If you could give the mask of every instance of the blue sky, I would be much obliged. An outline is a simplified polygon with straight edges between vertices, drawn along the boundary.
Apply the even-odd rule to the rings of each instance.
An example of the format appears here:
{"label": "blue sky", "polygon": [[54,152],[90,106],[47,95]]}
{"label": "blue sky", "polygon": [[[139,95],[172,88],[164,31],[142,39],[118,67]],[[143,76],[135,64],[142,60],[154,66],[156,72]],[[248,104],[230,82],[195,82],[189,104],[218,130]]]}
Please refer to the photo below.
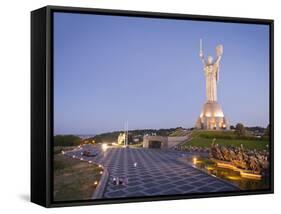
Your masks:
{"label": "blue sky", "polygon": [[124,129],[124,121],[129,121],[129,129],[185,127],[193,127],[199,115],[205,100],[205,81],[202,64],[199,58],[199,39],[202,38],[205,57],[211,54],[215,58],[215,48],[217,44],[223,44],[224,52],[221,63],[220,78],[218,85],[218,101],[221,105],[225,115],[232,125],[241,122],[247,126],[266,126],[269,122],[269,26],[265,25],[227,23],[143,18],[61,13],[55,13],[54,19],[54,134],[93,134]]}

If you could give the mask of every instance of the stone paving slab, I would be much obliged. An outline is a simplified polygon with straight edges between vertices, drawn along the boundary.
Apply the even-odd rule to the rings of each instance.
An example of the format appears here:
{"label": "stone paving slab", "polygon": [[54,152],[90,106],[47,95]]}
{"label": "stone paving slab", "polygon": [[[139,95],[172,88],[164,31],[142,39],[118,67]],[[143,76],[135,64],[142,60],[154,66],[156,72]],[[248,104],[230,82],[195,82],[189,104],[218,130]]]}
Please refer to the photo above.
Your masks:
{"label": "stone paving slab", "polygon": [[[84,160],[90,160],[102,165],[107,168],[109,175],[108,183],[106,185],[103,197],[108,198],[135,197],[180,194],[203,192],[238,191],[240,189],[215,177],[209,175],[193,167],[189,164],[181,160],[184,156],[188,156],[190,154],[177,151],[169,150],[134,148],[109,148],[104,154],[98,147],[91,147],[91,149],[99,150],[100,154],[95,157],[83,157]],[[125,186],[122,185],[118,186],[114,185],[112,181],[117,177],[128,178],[128,184]],[[81,158],[81,150],[68,152],[67,155],[75,155]],[[138,163],[135,168],[134,163]]]}

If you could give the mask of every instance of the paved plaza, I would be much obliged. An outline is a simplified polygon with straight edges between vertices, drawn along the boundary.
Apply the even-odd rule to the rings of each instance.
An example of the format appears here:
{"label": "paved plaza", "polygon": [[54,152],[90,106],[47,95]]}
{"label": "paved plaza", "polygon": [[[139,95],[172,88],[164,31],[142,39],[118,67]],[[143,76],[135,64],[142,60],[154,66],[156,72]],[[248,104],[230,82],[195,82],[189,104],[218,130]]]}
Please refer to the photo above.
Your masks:
{"label": "paved plaza", "polygon": [[[232,191],[236,191],[240,189],[219,179],[209,175],[195,168],[190,164],[185,161],[188,156],[193,154],[171,150],[170,150],[135,148],[108,148],[106,152],[102,152],[99,147],[91,147],[92,150],[99,150],[99,155],[95,157],[83,157],[84,160],[89,160],[102,165],[109,171],[109,178],[102,197],[106,198],[137,197],[163,195],[169,195],[193,193],[217,192]],[[117,177],[128,178],[128,185],[118,185],[113,184],[113,178]],[[70,156],[75,155],[81,158],[81,152],[83,150],[76,150],[66,153]]]}

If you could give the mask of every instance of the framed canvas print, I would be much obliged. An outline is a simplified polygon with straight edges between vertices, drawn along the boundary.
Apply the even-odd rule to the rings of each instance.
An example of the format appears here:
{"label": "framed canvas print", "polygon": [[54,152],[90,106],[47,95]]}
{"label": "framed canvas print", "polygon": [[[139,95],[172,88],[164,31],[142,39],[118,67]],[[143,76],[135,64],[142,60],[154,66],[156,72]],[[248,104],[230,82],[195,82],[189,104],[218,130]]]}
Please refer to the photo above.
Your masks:
{"label": "framed canvas print", "polygon": [[273,193],[273,25],[273,20],[205,16],[112,10],[48,6],[31,12],[31,201],[46,207],[163,200]]}

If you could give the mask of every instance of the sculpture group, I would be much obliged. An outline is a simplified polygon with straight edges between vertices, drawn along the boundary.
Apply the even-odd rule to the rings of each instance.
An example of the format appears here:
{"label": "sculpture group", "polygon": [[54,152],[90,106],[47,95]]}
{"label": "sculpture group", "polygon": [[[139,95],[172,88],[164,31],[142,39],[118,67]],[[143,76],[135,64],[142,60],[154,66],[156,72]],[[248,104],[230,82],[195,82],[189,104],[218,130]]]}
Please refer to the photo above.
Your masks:
{"label": "sculpture group", "polygon": [[264,151],[248,150],[244,149],[242,144],[241,143],[241,147],[235,147],[231,146],[227,147],[218,145],[213,142],[210,150],[210,154],[211,158],[231,164],[236,167],[243,170],[256,174],[260,174],[260,175],[268,173],[269,165],[269,161],[268,159],[269,155],[268,151]]}

